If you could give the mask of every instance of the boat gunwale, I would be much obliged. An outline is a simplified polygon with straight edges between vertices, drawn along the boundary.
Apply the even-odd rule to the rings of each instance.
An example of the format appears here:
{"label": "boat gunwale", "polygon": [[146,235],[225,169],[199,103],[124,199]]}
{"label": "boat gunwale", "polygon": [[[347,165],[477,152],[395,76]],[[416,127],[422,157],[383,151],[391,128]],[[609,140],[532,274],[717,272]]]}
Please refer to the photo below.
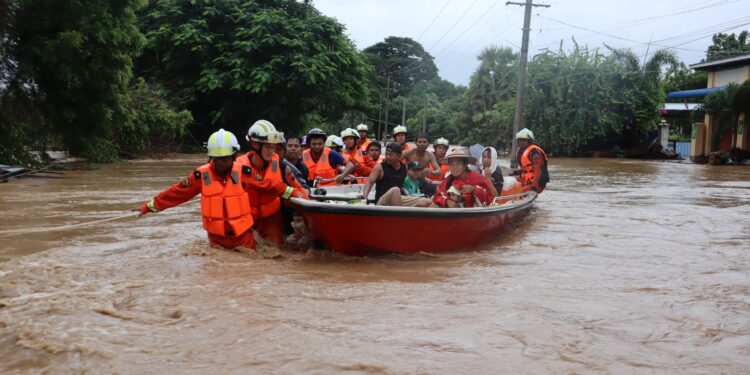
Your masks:
{"label": "boat gunwale", "polygon": [[537,196],[535,192],[531,192],[531,197],[526,199],[522,202],[517,204],[482,207],[450,209],[442,208],[401,207],[391,206],[363,205],[335,204],[295,198],[290,199],[293,205],[304,211],[317,213],[348,214],[363,216],[388,216],[411,217],[454,218],[488,216],[525,209],[532,204],[536,200]]}

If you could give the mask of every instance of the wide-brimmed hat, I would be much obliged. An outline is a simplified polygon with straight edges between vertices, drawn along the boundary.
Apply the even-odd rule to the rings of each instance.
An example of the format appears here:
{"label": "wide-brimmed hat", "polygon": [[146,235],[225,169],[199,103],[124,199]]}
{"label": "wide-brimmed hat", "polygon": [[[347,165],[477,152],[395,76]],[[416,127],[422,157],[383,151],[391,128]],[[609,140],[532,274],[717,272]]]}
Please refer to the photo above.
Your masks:
{"label": "wide-brimmed hat", "polygon": [[449,149],[446,154],[444,158],[448,160],[452,158],[463,158],[467,159],[469,164],[475,164],[477,159],[470,155],[469,150],[465,147],[457,146]]}

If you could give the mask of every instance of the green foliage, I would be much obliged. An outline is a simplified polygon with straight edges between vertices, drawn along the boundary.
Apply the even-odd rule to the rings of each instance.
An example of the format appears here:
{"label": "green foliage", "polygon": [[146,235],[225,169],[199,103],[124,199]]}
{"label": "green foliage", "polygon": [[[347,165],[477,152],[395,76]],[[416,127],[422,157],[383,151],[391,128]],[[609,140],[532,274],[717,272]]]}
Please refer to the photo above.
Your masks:
{"label": "green foliage", "polygon": [[[668,70],[662,83],[665,93],[676,91],[689,90],[706,88],[707,84],[707,72],[703,71],[692,71],[683,63],[679,63],[679,64]],[[703,98],[695,98],[690,101],[694,101],[701,102]],[[682,102],[682,100],[673,100],[673,102]]]}
{"label": "green foliage", "polygon": [[311,5],[290,0],[242,1],[236,0],[179,1],[158,0],[151,3],[143,12],[142,29],[148,40],[144,53],[138,65],[145,76],[161,83],[189,109],[199,123],[212,125],[211,129],[221,126],[238,134],[244,133],[250,123],[260,118],[266,118],[285,131],[300,131],[304,126],[303,121],[307,115],[317,114],[328,120],[335,120],[344,110],[366,108],[369,91],[368,80],[370,68],[343,32],[344,27],[331,18],[322,15]]}
{"label": "green foliage", "polygon": [[377,87],[386,88],[386,77],[390,77],[390,97],[394,97],[408,95],[419,82],[438,79],[437,68],[431,55],[425,51],[421,44],[410,38],[390,36],[383,41],[364,49],[363,53],[367,60],[374,68],[374,73],[372,77]]}
{"label": "green foliage", "polygon": [[716,123],[711,135],[711,141],[714,147],[718,145],[720,138],[730,127],[734,127],[738,121],[739,113],[750,113],[750,80],[746,80],[743,84],[730,83],[726,85],[724,90],[712,92],[705,97],[703,108],[708,114],[717,116]]}
{"label": "green foliage", "polygon": [[750,40],[747,39],[749,35],[748,31],[742,31],[737,35],[733,33],[729,34],[719,33],[712,36],[713,44],[707,48],[706,58],[705,61],[712,61],[748,54],[750,53]]}
{"label": "green foliage", "polygon": [[38,0],[18,0],[8,37],[13,43],[6,48],[19,68],[10,80],[24,84],[50,132],[60,135],[63,145],[72,152],[96,160],[112,160],[116,155],[112,139],[117,127],[130,121],[127,105],[127,94],[131,73],[132,60],[143,40],[135,24],[135,9],[144,4],[139,0],[99,1],[92,0],[70,1]]}
{"label": "green foliage", "polygon": [[118,141],[119,150],[131,153],[143,152],[148,149],[152,150],[157,146],[165,147],[169,151],[169,146],[184,135],[187,127],[192,121],[192,115],[188,110],[175,111],[165,98],[165,93],[160,87],[147,84],[141,77],[132,82],[128,106],[132,113],[132,120],[119,129],[119,134],[115,137]]}

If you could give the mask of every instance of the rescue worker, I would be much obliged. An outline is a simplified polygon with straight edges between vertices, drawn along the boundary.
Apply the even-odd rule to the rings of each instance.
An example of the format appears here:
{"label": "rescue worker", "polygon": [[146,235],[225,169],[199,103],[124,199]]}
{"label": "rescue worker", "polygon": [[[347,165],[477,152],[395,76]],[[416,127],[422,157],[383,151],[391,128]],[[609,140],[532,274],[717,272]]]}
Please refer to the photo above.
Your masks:
{"label": "rescue worker", "polygon": [[[262,175],[264,179],[272,180],[293,186],[305,199],[308,191],[298,182],[290,165],[283,166],[275,147],[284,142],[283,133],[277,132],[273,124],[266,120],[257,120],[248,130],[246,137],[252,149],[247,153],[237,158],[237,162],[252,169],[258,175]],[[281,210],[281,201],[276,195],[262,193],[250,195],[250,205],[257,233],[263,238],[268,240],[280,247],[284,245],[284,220]]]}
{"label": "rescue worker", "polygon": [[358,133],[359,137],[358,148],[359,146],[360,150],[366,153],[368,151],[368,147],[371,142],[368,138],[368,126],[363,123],[357,126],[356,129]]}
{"label": "rescue worker", "polygon": [[402,188],[407,175],[407,167],[401,161],[403,157],[400,144],[393,142],[386,147],[386,153],[384,162],[377,164],[373,169],[365,185],[362,197],[366,199],[375,183],[376,190],[375,201],[376,205],[389,206],[398,206],[427,207],[431,205],[431,201],[426,198],[402,194]]}
{"label": "rescue worker", "polygon": [[201,193],[201,213],[203,225],[208,234],[209,243],[228,248],[244,247],[251,249],[256,248],[253,232],[254,221],[250,205],[251,197],[261,194],[285,199],[302,194],[282,182],[266,178],[261,174],[255,173],[251,168],[235,162],[240,147],[235,136],[230,132],[221,129],[211,135],[207,143],[209,162],[199,167],[184,179],[162,192],[139,208],[140,216],[153,212],[159,212],[186,202]]}
{"label": "rescue worker", "polygon": [[453,147],[444,158],[448,160],[450,175],[443,180],[432,199],[434,204],[439,207],[451,208],[466,207],[474,207],[478,204],[483,205],[487,205],[491,204],[494,198],[490,192],[492,190],[487,179],[483,177],[480,173],[469,170],[469,165],[476,163],[476,159],[469,154],[468,150],[464,147]]}
{"label": "rescue worker", "polygon": [[[448,166],[447,162],[444,158],[448,149],[450,145],[448,139],[441,137],[436,139],[433,145],[435,158],[438,162],[440,168],[440,172],[438,175],[431,173],[426,174],[427,177],[433,181],[440,182],[444,179],[448,171]],[[428,163],[427,168],[432,171],[432,165]]]}
{"label": "rescue worker", "polygon": [[420,163],[423,166],[431,166],[429,173],[434,176],[438,176],[440,173],[440,167],[436,158],[432,152],[426,151],[430,144],[429,137],[426,133],[421,133],[417,135],[415,143],[417,147],[404,152],[404,159],[408,162],[406,163],[415,161]]}
{"label": "rescue worker", "polygon": [[397,125],[393,130],[394,141],[400,145],[404,153],[412,147],[407,144],[407,139],[408,131],[407,127],[401,125]]}
{"label": "rescue worker", "polygon": [[[315,180],[319,180],[321,186],[340,184],[353,172],[354,168],[353,164],[345,160],[339,153],[324,146],[326,138],[326,133],[320,129],[314,128],[307,133],[307,141],[310,145],[310,149],[303,151],[302,156],[303,163],[308,167],[308,174],[307,181],[309,186],[316,187]],[[337,174],[337,168],[341,166],[345,167],[343,173]]]}
{"label": "rescue worker", "polygon": [[538,146],[534,142],[534,137],[533,132],[526,128],[524,128],[515,135],[518,143],[518,148],[516,151],[516,157],[519,163],[519,168],[511,174],[521,177],[519,179],[523,186],[523,192],[533,190],[540,194],[543,191],[550,180],[547,165],[548,159],[546,153]]}
{"label": "rescue worker", "polygon": [[354,129],[348,128],[340,132],[344,147],[342,154],[345,160],[350,161],[354,166],[354,176],[364,178],[368,177],[370,171],[367,171],[363,168],[364,164],[365,153],[358,147],[359,135]]}
{"label": "rescue worker", "polygon": [[332,150],[337,151],[340,155],[342,152],[343,146],[343,142],[340,137],[339,137],[335,135],[332,135],[328,136],[324,145]]}

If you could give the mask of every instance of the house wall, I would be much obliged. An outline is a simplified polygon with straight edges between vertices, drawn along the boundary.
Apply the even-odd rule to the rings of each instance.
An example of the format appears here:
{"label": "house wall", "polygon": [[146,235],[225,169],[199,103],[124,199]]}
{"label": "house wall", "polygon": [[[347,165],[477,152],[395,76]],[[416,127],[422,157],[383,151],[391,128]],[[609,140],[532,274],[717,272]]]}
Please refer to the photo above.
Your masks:
{"label": "house wall", "polygon": [[724,86],[729,83],[740,83],[744,82],[747,78],[747,71],[748,67],[741,67],[737,68],[729,69],[717,71],[714,73],[713,86],[708,87],[717,87]]}

